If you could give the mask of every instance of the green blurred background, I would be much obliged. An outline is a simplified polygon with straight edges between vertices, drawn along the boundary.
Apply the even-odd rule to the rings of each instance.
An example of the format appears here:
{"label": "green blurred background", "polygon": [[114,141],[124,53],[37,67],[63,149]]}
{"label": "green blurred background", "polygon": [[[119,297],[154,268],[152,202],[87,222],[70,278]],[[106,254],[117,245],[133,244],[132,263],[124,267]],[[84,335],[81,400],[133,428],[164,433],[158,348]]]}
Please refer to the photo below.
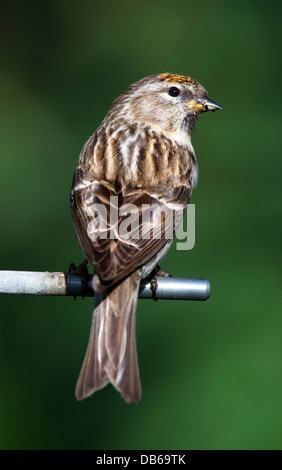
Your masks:
{"label": "green blurred background", "polygon": [[281,47],[281,3],[245,0],[235,2],[174,0],[132,2],[108,0],[104,2],[80,0],[2,1],[1,32],[0,112],[1,156],[0,175],[1,269],[51,271],[67,270],[70,262],[80,263],[83,258],[73,232],[69,204],[69,194],[73,173],[81,147],[101,121],[114,98],[130,84],[145,76],[164,71],[194,76],[209,90],[210,96],[225,109],[221,112],[201,116],[192,139],[200,167],[200,182],[191,199],[196,205],[196,247],[186,253],[172,248],[161,266],[175,276],[208,278],[211,283],[211,297],[207,302],[139,301],[137,325],[138,350],[144,398],[138,406],[125,404],[111,386],[80,403],[74,400],[74,388],[87,343],[92,312],[92,299],[18,297],[2,295],[0,299],[0,449],[282,449],[281,292],[280,222],[281,200]]}

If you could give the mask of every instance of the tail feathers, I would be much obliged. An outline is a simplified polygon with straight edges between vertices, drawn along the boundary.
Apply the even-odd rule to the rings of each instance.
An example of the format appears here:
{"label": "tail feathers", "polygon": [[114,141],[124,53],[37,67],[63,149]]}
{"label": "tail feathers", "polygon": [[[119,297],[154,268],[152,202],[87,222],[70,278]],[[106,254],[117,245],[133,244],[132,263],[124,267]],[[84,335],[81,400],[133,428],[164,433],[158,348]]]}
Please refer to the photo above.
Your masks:
{"label": "tail feathers", "polygon": [[121,394],[128,403],[134,402],[138,403],[141,398],[141,388],[136,348],[135,330],[136,316],[136,307],[141,276],[140,269],[127,278],[109,293],[95,292],[95,304],[88,346],[76,387],[76,398],[80,400],[90,395],[110,382]]}

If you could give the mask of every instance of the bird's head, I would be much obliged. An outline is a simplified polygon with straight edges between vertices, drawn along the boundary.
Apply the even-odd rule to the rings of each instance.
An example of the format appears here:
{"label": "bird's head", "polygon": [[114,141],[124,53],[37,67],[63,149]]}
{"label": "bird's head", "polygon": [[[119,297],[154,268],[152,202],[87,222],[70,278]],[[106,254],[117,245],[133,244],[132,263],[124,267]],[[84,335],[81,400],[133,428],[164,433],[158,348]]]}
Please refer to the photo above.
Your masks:
{"label": "bird's head", "polygon": [[221,107],[214,102],[208,97],[208,93],[204,87],[194,79],[186,76],[164,73],[147,77],[133,84],[118,97],[113,104],[109,112],[111,121],[115,116],[123,117],[130,123],[136,123],[143,126],[151,126],[153,129],[166,134],[170,134],[182,132],[191,133],[195,125],[196,119],[200,113],[221,109]]}

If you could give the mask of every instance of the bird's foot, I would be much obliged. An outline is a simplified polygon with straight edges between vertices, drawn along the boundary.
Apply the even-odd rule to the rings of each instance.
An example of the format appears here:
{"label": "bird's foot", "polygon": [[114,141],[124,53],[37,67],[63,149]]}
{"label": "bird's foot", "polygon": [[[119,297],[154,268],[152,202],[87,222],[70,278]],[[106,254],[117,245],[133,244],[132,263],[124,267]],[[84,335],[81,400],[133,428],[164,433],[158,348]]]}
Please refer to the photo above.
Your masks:
{"label": "bird's foot", "polygon": [[[70,263],[68,273],[72,274],[76,274],[80,277],[81,281],[82,300],[85,296],[88,288],[88,275],[89,275],[87,267],[88,261],[86,258],[81,264],[77,266],[73,263]],[[76,296],[74,296],[74,300],[76,300]]]}
{"label": "bird's foot", "polygon": [[150,274],[149,277],[150,284],[150,288],[152,292],[152,297],[154,301],[157,301],[156,293],[158,288],[158,284],[157,280],[158,276],[165,277],[171,277],[171,274],[170,274],[165,271],[161,269],[159,265],[157,265]]}

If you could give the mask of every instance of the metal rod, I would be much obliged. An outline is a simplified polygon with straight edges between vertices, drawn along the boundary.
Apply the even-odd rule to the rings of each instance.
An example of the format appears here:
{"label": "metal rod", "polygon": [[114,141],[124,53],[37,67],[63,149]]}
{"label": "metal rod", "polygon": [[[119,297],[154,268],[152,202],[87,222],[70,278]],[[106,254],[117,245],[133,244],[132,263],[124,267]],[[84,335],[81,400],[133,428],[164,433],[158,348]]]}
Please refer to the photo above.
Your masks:
{"label": "metal rod", "polygon": [[[5,294],[13,294],[46,295],[69,296],[94,296],[92,285],[92,276],[89,274],[87,292],[83,292],[81,277],[77,274],[72,274],[61,272],[40,272],[18,271],[0,271],[0,293]],[[179,278],[167,277],[158,277],[158,288],[156,294],[156,299],[189,300],[207,300],[210,295],[210,284],[208,280],[204,279]],[[147,278],[141,281],[139,293],[139,298],[152,299],[152,292],[150,288],[150,283]]]}

